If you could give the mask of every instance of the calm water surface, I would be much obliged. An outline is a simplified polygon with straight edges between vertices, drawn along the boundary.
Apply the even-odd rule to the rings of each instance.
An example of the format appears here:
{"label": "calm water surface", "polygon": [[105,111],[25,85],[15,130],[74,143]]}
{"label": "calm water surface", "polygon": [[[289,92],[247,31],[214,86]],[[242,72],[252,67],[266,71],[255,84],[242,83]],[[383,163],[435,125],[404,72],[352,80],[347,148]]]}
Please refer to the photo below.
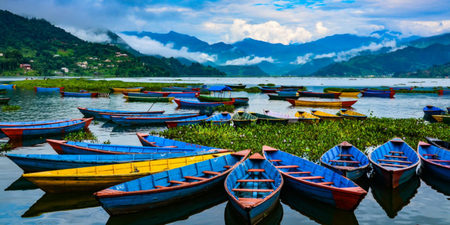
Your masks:
{"label": "calm water surface", "polygon": [[[90,195],[75,194],[69,195],[49,195],[20,178],[22,171],[5,157],[0,157],[0,224],[138,224],[142,223],[149,224],[171,223],[178,224],[237,224],[242,223],[227,202],[225,196],[220,190],[175,206],[131,216],[112,218],[104,211]],[[286,196],[270,217],[266,224],[280,223],[285,224],[444,224],[450,224],[450,185],[442,182],[424,173],[422,179],[416,178],[395,191],[376,186],[369,186],[367,180],[360,181],[361,185],[370,191],[365,198],[353,213],[339,211],[322,204],[297,196],[292,197],[287,189],[281,196]],[[166,110],[166,112],[187,112],[192,110],[177,110],[176,104],[166,103],[125,103],[121,95],[115,94],[108,98],[91,99],[87,98],[62,98],[57,94],[37,94],[31,91],[18,90],[6,93],[11,99],[10,104],[19,105],[23,108],[16,112],[0,113],[0,121],[36,120],[74,118],[83,116],[75,107],[81,106],[86,107],[131,110]],[[351,79],[263,78],[214,78],[210,79],[200,78],[190,78],[183,81],[190,82],[215,83],[244,83],[248,84],[269,83],[296,85],[307,85],[310,90],[320,90],[325,86],[403,86],[450,86],[448,79]],[[433,94],[397,94],[395,99],[371,98],[360,98],[354,107],[357,111],[379,117],[404,118],[419,118],[423,116],[422,107],[428,104],[444,107],[450,106],[450,97]],[[165,129],[148,127],[121,129],[110,123],[96,122],[91,124],[90,129],[102,142],[108,140],[115,144],[141,145],[134,133]],[[258,112],[266,109],[293,114],[298,110],[309,110],[309,108],[291,107],[289,103],[282,101],[269,101],[267,95],[241,92],[233,96],[250,96],[250,105],[241,109]],[[48,144],[37,141],[30,141],[14,149],[11,153],[30,154],[55,154]],[[156,78],[151,81],[160,81],[174,82],[174,79],[164,78]],[[325,111],[335,113],[337,109],[319,109]],[[6,143],[8,139],[0,139]],[[150,80],[142,78],[137,80]]]}

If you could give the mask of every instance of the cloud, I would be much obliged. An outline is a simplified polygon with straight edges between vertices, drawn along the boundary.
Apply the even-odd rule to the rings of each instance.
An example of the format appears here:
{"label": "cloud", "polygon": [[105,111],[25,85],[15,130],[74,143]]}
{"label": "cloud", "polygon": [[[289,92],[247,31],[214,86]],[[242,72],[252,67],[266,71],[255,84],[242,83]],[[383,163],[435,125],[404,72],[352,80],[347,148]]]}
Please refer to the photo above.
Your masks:
{"label": "cloud", "polygon": [[380,43],[371,43],[368,45],[363,46],[346,51],[338,52],[336,55],[335,60],[336,62],[345,61],[360,54],[361,52],[365,51],[369,51],[374,52],[386,47],[392,49],[389,51],[395,51],[399,49],[406,47],[404,46],[399,46],[398,48],[396,41],[392,40],[393,41],[387,41]]}
{"label": "cloud", "polygon": [[253,65],[258,64],[264,61],[266,61],[271,63],[275,62],[274,61],[272,57],[259,57],[255,56],[249,57],[251,56],[248,56],[244,57],[231,60],[226,61],[224,64],[225,65]]}
{"label": "cloud", "polygon": [[323,54],[315,55],[314,58],[315,59],[327,58],[331,58],[336,56],[336,53],[332,52],[332,53]]}
{"label": "cloud", "polygon": [[213,62],[217,60],[217,55],[211,55],[201,52],[189,52],[189,48],[183,47],[178,50],[173,48],[173,44],[170,43],[165,45],[157,41],[153,40],[148,37],[144,37],[140,38],[136,36],[132,36],[121,34],[118,35],[125,41],[133,48],[137,50],[143,54],[150,55],[159,55],[165,57],[180,57],[184,58],[201,63],[208,62],[208,61]]}
{"label": "cloud", "polygon": [[316,25],[316,32],[321,35],[324,35],[328,33],[328,28],[324,27],[322,22],[317,22]]}
{"label": "cloud", "polygon": [[300,65],[305,64],[310,61],[312,60],[313,55],[312,53],[308,53],[302,56],[297,56],[296,60],[293,62],[290,63],[292,64],[296,64]]}
{"label": "cloud", "polygon": [[62,27],[64,30],[81,39],[86,41],[93,42],[109,42],[111,41],[109,37],[106,33],[106,32],[99,30],[80,29],[73,27]]}

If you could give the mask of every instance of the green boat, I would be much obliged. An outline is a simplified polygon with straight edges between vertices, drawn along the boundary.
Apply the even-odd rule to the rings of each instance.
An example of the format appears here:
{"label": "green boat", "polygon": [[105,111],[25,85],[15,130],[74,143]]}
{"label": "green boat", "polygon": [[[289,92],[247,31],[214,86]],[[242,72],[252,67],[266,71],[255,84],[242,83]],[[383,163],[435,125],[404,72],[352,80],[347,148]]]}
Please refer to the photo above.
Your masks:
{"label": "green boat", "polygon": [[258,124],[265,123],[270,123],[272,124],[277,123],[286,124],[288,123],[288,119],[279,118],[271,116],[270,116],[263,114],[252,112],[249,113],[257,117],[257,122]]}
{"label": "green boat", "polygon": [[138,101],[141,102],[173,102],[171,101],[175,98],[173,97],[151,97],[133,96],[125,96],[123,97],[127,99],[127,101],[134,102]]}
{"label": "green boat", "polygon": [[242,126],[251,124],[256,122],[258,118],[257,117],[253,115],[242,111],[238,111],[237,113],[232,116],[232,120],[234,125],[237,126]]}
{"label": "green boat", "polygon": [[300,97],[298,96],[282,96],[275,94],[268,94],[269,98],[269,100],[280,100],[293,99],[297,99]]}
{"label": "green boat", "polygon": [[0,98],[0,104],[7,104],[9,102],[10,98]]}
{"label": "green boat", "polygon": [[197,97],[200,102],[225,102],[232,101],[234,98],[235,102],[234,105],[247,105],[249,100],[249,98],[247,97],[221,97],[205,95],[200,95]]}

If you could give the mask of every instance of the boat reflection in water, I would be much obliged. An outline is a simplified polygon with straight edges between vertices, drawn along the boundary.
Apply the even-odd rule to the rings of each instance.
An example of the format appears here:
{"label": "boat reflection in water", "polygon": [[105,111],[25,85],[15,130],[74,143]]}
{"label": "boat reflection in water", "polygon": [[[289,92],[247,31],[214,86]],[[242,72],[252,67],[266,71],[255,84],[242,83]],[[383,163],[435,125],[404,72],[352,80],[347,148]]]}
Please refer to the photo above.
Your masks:
{"label": "boat reflection in water", "polygon": [[79,194],[81,193],[71,194],[50,194],[46,193],[31,206],[21,217],[35,217],[45,213],[70,210],[87,208],[100,206],[100,204],[91,193],[85,193]]}
{"label": "boat reflection in water", "polygon": [[29,190],[38,189],[39,187],[35,185],[35,184],[21,176],[22,177],[20,177],[8,186],[5,190],[6,191],[27,190]]}
{"label": "boat reflection in water", "polygon": [[[226,207],[224,216],[225,218],[225,224],[228,225],[237,225],[252,224],[247,220],[238,212],[236,210],[230,202],[228,202]],[[260,225],[273,225],[280,224],[282,220],[283,216],[283,208],[279,201],[270,213],[261,220],[255,224]]]}
{"label": "boat reflection in water", "polygon": [[170,205],[158,208],[152,209],[146,212],[115,216],[110,217],[107,224],[147,224],[145,225],[154,224],[166,224],[180,220],[184,220],[192,216],[222,203],[226,201],[226,195],[223,186],[219,186],[205,192],[200,195],[194,196],[190,199],[186,199]]}
{"label": "boat reflection in water", "polygon": [[412,198],[415,196],[420,185],[420,180],[418,176],[413,176],[410,180],[394,189],[387,187],[382,184],[378,182],[371,182],[372,194],[375,199],[383,209],[390,218],[395,218],[400,210],[405,206],[409,204]]}
{"label": "boat reflection in water", "polygon": [[311,199],[306,196],[300,195],[295,191],[289,188],[283,187],[281,195],[281,201],[293,209],[315,221],[320,224],[331,224],[354,225],[358,224],[357,219],[353,211],[349,211],[341,210],[318,201]]}
{"label": "boat reflection in water", "polygon": [[418,172],[419,175],[422,180],[433,189],[449,197],[450,197],[450,185],[448,182],[448,181],[443,180],[438,177],[435,176],[424,168],[420,168]]}

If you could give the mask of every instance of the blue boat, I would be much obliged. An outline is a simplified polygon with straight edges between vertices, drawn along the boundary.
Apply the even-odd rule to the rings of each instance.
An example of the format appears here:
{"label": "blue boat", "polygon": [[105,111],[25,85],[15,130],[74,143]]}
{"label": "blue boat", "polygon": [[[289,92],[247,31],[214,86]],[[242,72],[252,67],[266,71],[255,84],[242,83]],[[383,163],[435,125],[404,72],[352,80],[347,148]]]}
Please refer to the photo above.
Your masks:
{"label": "blue boat", "polygon": [[59,92],[63,91],[64,87],[34,87],[35,92]]}
{"label": "blue boat", "polygon": [[255,153],[242,163],[235,168],[227,177],[225,180],[225,189],[232,205],[250,224],[255,224],[262,220],[269,212],[273,210],[279,201],[280,192],[283,185],[283,178],[277,169],[268,161],[258,153]]}
{"label": "blue boat", "polygon": [[244,97],[242,98],[233,98],[234,100],[234,105],[240,106],[244,105],[248,105],[249,99],[250,98]]}
{"label": "blue boat", "polygon": [[140,154],[100,155],[61,155],[39,154],[7,154],[5,155],[26,173],[31,172],[36,172],[83,167],[96,166],[119,163],[134,162],[140,161],[161,159],[183,157],[205,154],[209,154],[212,152],[202,151],[193,151],[189,152],[167,152],[148,154]]}
{"label": "blue boat", "polygon": [[445,150],[424,142],[419,142],[417,151],[421,160],[421,167],[433,175],[433,176],[443,180],[450,181],[450,151]]}
{"label": "blue boat", "polygon": [[367,193],[364,189],[359,186],[349,179],[329,169],[299,157],[268,146],[263,146],[264,157],[269,161],[273,163],[283,176],[285,181],[285,185],[306,197],[317,200],[324,203],[343,210],[353,211],[356,208]]}
{"label": "blue boat", "polygon": [[90,97],[88,98],[93,97],[98,97],[99,93],[82,92],[60,92],[61,96],[64,97]]}
{"label": "blue boat", "polygon": [[155,97],[167,97],[184,98],[194,98],[198,96],[199,92],[190,91],[186,92],[168,91],[167,92],[161,91],[146,91],[143,93],[153,94],[158,96]]}
{"label": "blue boat", "polygon": [[346,177],[352,180],[355,180],[366,174],[369,165],[369,161],[366,155],[358,149],[349,143],[344,141],[340,144],[335,146],[323,154],[320,159],[321,164],[331,169],[337,173]]}
{"label": "blue boat", "polygon": [[213,149],[217,149],[217,148],[206,146],[195,144],[180,141],[169,139],[164,138],[150,135],[149,134],[137,133],[136,135],[137,135],[139,140],[143,146],[160,147],[182,148],[188,148],[201,149],[208,150]]}
{"label": "blue boat", "polygon": [[141,116],[137,117],[129,116],[113,116],[112,115],[111,120],[116,123],[123,126],[140,125],[162,124],[163,124],[167,121],[177,120],[194,117],[199,116],[199,114],[197,113],[186,113],[184,114],[166,114],[147,116]]}
{"label": "blue boat", "polygon": [[430,105],[428,105],[423,108],[423,111],[426,116],[437,115],[445,114],[445,111],[443,109]]}
{"label": "blue boat", "polygon": [[181,87],[164,87],[163,86],[162,91],[171,92],[175,91],[178,92],[190,92],[198,90],[198,88]]}
{"label": "blue boat", "polygon": [[94,193],[97,199],[105,210],[111,215],[115,215],[133,213],[148,210],[178,202],[189,197],[196,196],[223,183],[226,175],[243,161],[251,151],[249,150],[242,151],[211,159],[186,166],[154,174],[113,186],[107,189]]}
{"label": "blue boat", "polygon": [[123,95],[128,96],[146,97],[163,97],[163,94],[157,93],[141,93],[127,92],[123,92]]}
{"label": "blue boat", "polygon": [[66,122],[71,121],[71,119],[65,119],[63,120],[56,120],[38,121],[28,121],[10,122],[0,122],[0,129],[3,128],[9,128],[20,127],[31,126],[42,125],[46,125],[50,124]]}
{"label": "blue boat", "polygon": [[404,183],[413,177],[416,173],[416,168],[419,163],[419,157],[417,153],[407,144],[403,140],[399,138],[395,138],[377,148],[369,154],[369,159],[372,165],[375,175],[382,179],[382,182],[388,186],[394,188],[398,187],[400,184]]}
{"label": "blue boat", "polygon": [[50,124],[27,126],[23,127],[7,128],[2,128],[1,131],[11,139],[21,139],[24,137],[33,137],[40,136],[57,135],[64,134],[81,130],[87,128],[93,119],[94,118],[83,118],[81,119],[75,119],[59,123],[54,123]]}
{"label": "blue boat", "polygon": [[383,91],[367,90],[368,91],[363,91],[362,94],[363,97],[373,97],[390,98],[394,98],[395,92],[393,91]]}
{"label": "blue boat", "polygon": [[102,109],[92,108],[78,107],[78,110],[86,117],[91,117],[103,119],[110,119],[112,114],[113,115],[117,114],[120,115],[126,114],[141,115],[158,114],[162,114],[166,111],[130,111],[116,110]]}
{"label": "blue boat", "polygon": [[0,89],[11,90],[15,89],[16,87],[16,85],[12,84],[0,84]]}
{"label": "blue boat", "polygon": [[213,115],[209,117],[205,115],[198,116],[180,120],[172,121],[167,121],[166,124],[167,127],[170,128],[181,126],[191,125],[208,123],[209,124],[218,125],[222,125],[230,122],[231,121],[231,117],[228,112],[224,112],[219,114]]}
{"label": "blue boat", "polygon": [[220,125],[229,124],[231,120],[231,115],[227,112],[224,112],[214,115],[211,116],[205,120],[205,122],[211,124],[216,125]]}
{"label": "blue boat", "polygon": [[[187,152],[210,151],[215,151],[214,148],[207,149],[195,148],[182,148],[160,147],[148,147],[125,145],[99,144],[90,143],[82,142],[78,142],[59,140],[47,139],[47,141],[58,154],[73,154],[77,155],[92,154],[147,154],[160,153]],[[228,151],[226,150],[216,150],[219,151]]]}
{"label": "blue boat", "polygon": [[232,101],[220,102],[201,102],[197,100],[188,100],[174,99],[174,101],[179,107],[194,108],[208,108],[208,107],[212,108],[217,107],[223,105],[232,105],[235,103],[235,99],[233,97]]}

